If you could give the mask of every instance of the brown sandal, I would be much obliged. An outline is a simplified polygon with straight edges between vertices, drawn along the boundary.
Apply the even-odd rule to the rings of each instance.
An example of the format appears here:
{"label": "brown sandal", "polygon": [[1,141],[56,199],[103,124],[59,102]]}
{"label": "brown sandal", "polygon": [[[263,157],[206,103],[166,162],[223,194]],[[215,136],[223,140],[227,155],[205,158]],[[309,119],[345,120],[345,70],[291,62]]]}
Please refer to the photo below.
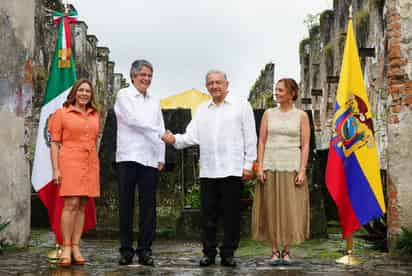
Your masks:
{"label": "brown sandal", "polygon": [[[78,265],[83,265],[85,264],[85,260],[83,256],[82,255],[78,255],[76,256],[73,254],[73,249],[72,251],[73,264]],[[79,247],[79,244],[73,244],[71,245],[72,249],[74,248],[72,247]]]}
{"label": "brown sandal", "polygon": [[[67,256],[61,256],[60,254],[59,261],[59,266],[62,267],[69,267],[71,264],[71,253]],[[70,248],[71,250],[71,245],[63,245],[63,249],[61,255],[64,251],[64,248]]]}
{"label": "brown sandal", "polygon": [[[275,250],[277,251],[272,251],[272,257],[270,261],[270,263],[272,266],[276,266],[280,264],[282,260],[281,259],[281,254],[279,250]],[[273,257],[275,257],[276,255],[277,259],[273,259]]]}
{"label": "brown sandal", "polygon": [[[287,250],[282,250],[281,254],[282,260],[282,264],[285,265],[290,265],[291,263],[290,255],[290,251],[289,250],[285,251]],[[288,257],[288,259],[285,259],[285,257]]]}

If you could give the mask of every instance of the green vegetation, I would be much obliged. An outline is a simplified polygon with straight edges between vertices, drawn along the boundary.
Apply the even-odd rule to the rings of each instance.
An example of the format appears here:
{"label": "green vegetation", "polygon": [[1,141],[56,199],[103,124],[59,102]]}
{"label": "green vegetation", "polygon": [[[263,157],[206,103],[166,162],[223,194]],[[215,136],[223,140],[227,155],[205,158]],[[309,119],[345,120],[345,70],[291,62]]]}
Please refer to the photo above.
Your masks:
{"label": "green vegetation", "polygon": [[[0,216],[0,233],[9,225],[11,221],[9,220],[7,220],[3,222]],[[1,239],[0,242],[0,254],[2,254],[3,250],[4,247],[6,246],[5,239]]]}
{"label": "green vegetation", "polygon": [[312,29],[309,29],[309,37],[312,38],[320,34],[320,25],[318,24],[314,25],[310,28]]}
{"label": "green vegetation", "polygon": [[270,91],[263,91],[254,96],[254,97],[250,99],[250,103],[252,107],[252,108],[256,109],[263,108],[270,108],[274,106],[273,93]]}
{"label": "green vegetation", "polygon": [[185,194],[184,202],[185,206],[189,206],[192,208],[200,208],[200,187],[199,183],[195,183]]}
{"label": "green vegetation", "polygon": [[412,256],[412,229],[407,229],[403,228],[401,233],[397,239],[395,243],[395,248],[396,252],[402,255]]}
{"label": "green vegetation", "polygon": [[[299,245],[294,245],[290,248],[293,255],[299,258],[311,259],[334,260],[344,255],[346,244],[344,240],[342,239],[340,234],[330,234],[329,239],[310,239]],[[236,251],[236,255],[240,257],[257,256],[266,256],[269,258],[271,254],[271,243],[266,241],[262,242],[248,239],[242,239],[238,250]],[[373,255],[377,255],[382,254],[373,250],[373,245],[355,235],[353,243],[353,247],[355,255],[367,258]]]}
{"label": "green vegetation", "polygon": [[357,33],[361,34],[359,35],[363,35],[367,34],[368,29],[369,25],[369,9],[366,7],[362,8],[364,9],[359,10],[356,14],[354,18],[354,22],[356,29]]}
{"label": "green vegetation", "polygon": [[385,0],[371,0],[367,1],[369,2],[369,9],[378,8],[379,10],[383,10],[385,4]]}
{"label": "green vegetation", "polygon": [[303,21],[309,31],[311,29],[316,25],[319,25],[319,18],[320,14],[318,13],[316,14],[307,14],[306,17]]}
{"label": "green vegetation", "polygon": [[258,181],[256,176],[254,176],[251,180],[245,181],[244,182],[243,188],[242,191],[241,198],[246,199],[253,199],[254,197],[255,190],[255,186],[257,182]]}
{"label": "green vegetation", "polygon": [[236,255],[240,257],[255,256],[270,256],[271,248],[271,244],[268,242],[261,242],[250,240],[242,240],[241,239],[239,248],[236,252]]}
{"label": "green vegetation", "polygon": [[305,53],[305,49],[307,45],[310,45],[310,38],[306,38],[302,40],[301,41],[299,45],[299,54],[302,55]]}
{"label": "green vegetation", "polygon": [[323,11],[320,15],[319,20],[320,24],[326,20],[327,20],[332,17],[334,16],[334,11],[332,10],[327,10]]}

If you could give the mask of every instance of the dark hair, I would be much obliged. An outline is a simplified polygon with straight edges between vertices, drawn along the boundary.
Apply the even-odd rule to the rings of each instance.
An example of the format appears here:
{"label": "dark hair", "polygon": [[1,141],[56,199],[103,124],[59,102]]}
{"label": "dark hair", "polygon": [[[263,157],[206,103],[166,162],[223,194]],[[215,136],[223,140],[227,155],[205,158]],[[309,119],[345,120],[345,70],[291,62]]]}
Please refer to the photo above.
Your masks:
{"label": "dark hair", "polygon": [[97,111],[97,106],[95,102],[95,96],[94,98],[95,92],[92,84],[89,80],[85,79],[80,79],[76,81],[72,87],[70,92],[66,100],[63,104],[64,107],[67,107],[71,105],[74,105],[76,101],[76,94],[79,88],[83,83],[87,83],[90,87],[91,92],[91,96],[90,101],[86,104],[86,108],[91,108],[95,111]]}
{"label": "dark hair", "polygon": [[288,93],[289,93],[293,96],[292,100],[294,101],[297,99],[298,95],[299,87],[297,83],[294,79],[290,78],[283,78],[279,80],[278,81],[277,83],[283,82],[286,89]]}

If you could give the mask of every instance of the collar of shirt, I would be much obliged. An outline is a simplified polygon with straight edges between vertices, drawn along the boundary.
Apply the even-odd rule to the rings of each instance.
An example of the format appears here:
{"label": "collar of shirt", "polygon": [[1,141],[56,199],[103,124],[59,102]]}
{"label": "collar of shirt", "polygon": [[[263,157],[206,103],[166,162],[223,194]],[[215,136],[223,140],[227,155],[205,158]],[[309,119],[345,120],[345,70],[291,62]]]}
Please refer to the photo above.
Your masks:
{"label": "collar of shirt", "polygon": [[[67,108],[67,112],[73,112],[82,113],[73,105],[68,105],[70,106],[66,107]],[[86,114],[88,115],[94,112],[95,110],[93,108],[89,108],[86,110]]]}
{"label": "collar of shirt", "polygon": [[[232,104],[233,102],[233,97],[228,93],[225,97],[223,101],[223,104]],[[207,108],[209,108],[213,106],[218,106],[214,103],[213,99],[210,99],[207,106],[209,107]]]}
{"label": "collar of shirt", "polygon": [[144,96],[139,90],[138,92],[137,88],[133,85],[131,85],[128,90],[127,90],[130,95],[138,98],[143,97],[144,99],[148,98],[147,99],[151,98],[150,93],[149,95],[148,90]]}

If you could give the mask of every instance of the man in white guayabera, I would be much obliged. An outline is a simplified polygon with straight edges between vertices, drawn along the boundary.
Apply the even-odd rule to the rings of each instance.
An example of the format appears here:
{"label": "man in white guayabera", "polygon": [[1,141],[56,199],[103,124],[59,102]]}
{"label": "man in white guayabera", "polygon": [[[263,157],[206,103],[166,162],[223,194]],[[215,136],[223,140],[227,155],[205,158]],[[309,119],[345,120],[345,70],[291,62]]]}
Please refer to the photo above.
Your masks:
{"label": "man in white guayabera", "polygon": [[253,162],[256,158],[256,146],[257,142],[254,115],[250,104],[245,100],[234,97],[228,90],[229,83],[224,72],[216,70],[211,70],[206,75],[206,87],[212,98],[209,102],[202,104],[197,111],[195,116],[186,129],[186,133],[174,135],[168,130],[162,138],[165,143],[172,144],[175,148],[180,149],[197,144],[200,148],[201,219],[202,239],[204,257],[200,259],[200,266],[208,266],[214,264],[217,253],[216,231],[218,217],[221,213],[223,217],[224,236],[219,251],[222,266],[235,267],[234,252],[238,247],[240,236],[240,200],[243,181],[251,178]]}
{"label": "man in white guayabera", "polygon": [[[164,123],[159,100],[155,100],[148,92],[153,73],[153,66],[147,60],[136,60],[131,64],[130,74],[132,85],[118,92],[114,108],[117,122],[117,142],[116,159],[119,182],[119,200],[120,252],[121,256],[119,262],[120,266],[132,263],[133,255],[137,255],[140,264],[154,266],[151,247],[155,236],[156,222],[156,188],[158,180],[158,174],[164,166],[165,152],[165,145],[160,138],[165,132]],[[139,230],[138,247],[134,251],[133,244],[133,220],[136,185],[138,186],[139,208]]]}

